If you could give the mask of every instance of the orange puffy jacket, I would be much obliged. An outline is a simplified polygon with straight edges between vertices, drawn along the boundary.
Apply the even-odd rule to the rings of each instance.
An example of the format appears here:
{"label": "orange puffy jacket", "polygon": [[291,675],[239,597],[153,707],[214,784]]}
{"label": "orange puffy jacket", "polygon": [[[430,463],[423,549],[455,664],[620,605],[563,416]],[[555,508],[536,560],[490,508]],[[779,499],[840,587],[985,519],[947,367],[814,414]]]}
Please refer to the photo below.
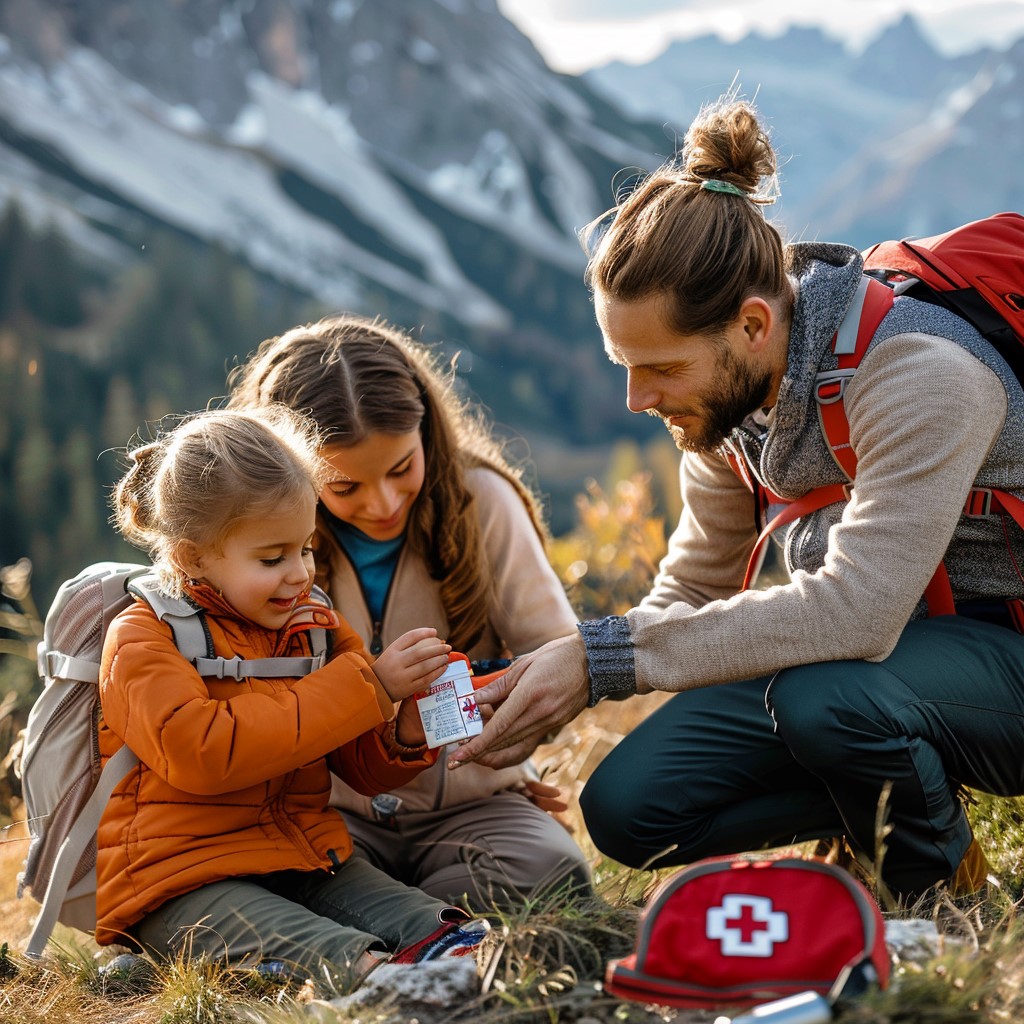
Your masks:
{"label": "orange puffy jacket", "polygon": [[[223,878],[280,871],[327,869],[351,855],[351,839],[341,816],[328,805],[331,769],[362,793],[373,794],[401,787],[436,759],[436,751],[396,749],[387,725],[395,709],[372,672],[361,640],[336,615],[331,661],[303,678],[230,680],[201,677],[176,649],[170,627],[160,622],[147,603],[139,600],[116,617],[106,636],[100,674],[101,706],[100,751],[105,760],[126,742],[141,761],[114,790],[98,830],[96,939],[101,945],[122,941],[130,926],[171,898]],[[187,591],[203,608],[216,656],[250,658],[309,655],[308,625],[297,624],[273,633],[242,619],[207,586]]]}

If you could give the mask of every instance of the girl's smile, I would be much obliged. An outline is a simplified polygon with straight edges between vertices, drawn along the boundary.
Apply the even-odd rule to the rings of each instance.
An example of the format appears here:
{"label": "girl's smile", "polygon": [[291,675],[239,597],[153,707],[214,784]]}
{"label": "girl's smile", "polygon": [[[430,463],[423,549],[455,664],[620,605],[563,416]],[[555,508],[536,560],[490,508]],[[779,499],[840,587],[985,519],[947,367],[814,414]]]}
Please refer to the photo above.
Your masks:
{"label": "girl's smile", "polygon": [[283,627],[299,599],[309,592],[313,579],[313,561],[311,540],[315,524],[316,495],[311,490],[294,505],[269,516],[241,520],[228,534],[218,551],[196,552],[186,569],[195,577],[215,588],[238,613],[263,628],[275,630]]}

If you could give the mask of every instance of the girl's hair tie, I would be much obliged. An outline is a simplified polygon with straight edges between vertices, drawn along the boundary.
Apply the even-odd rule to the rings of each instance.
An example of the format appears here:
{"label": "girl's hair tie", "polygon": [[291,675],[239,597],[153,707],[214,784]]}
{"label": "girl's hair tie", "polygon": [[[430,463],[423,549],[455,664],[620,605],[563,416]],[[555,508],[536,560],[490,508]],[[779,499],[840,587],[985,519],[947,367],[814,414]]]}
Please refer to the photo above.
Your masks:
{"label": "girl's hair tie", "polygon": [[128,453],[133,462],[140,463],[162,452],[164,447],[161,441],[153,441],[135,448]]}
{"label": "girl's hair tie", "polygon": [[749,199],[749,193],[733,183],[717,179],[707,179],[701,181],[700,188],[709,191],[729,194]]}

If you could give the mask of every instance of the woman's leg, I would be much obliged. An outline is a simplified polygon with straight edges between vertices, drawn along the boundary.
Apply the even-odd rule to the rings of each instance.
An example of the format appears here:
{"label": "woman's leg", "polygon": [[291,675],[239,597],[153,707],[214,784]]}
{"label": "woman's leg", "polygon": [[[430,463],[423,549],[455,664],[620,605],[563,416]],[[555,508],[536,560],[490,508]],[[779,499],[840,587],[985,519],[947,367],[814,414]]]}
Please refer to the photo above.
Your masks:
{"label": "woman's leg", "polygon": [[680,692],[627,735],[601,763],[582,791],[580,801],[590,836],[601,852],[630,867],[687,864],[702,857],[758,849],[834,835],[843,828],[826,787],[796,761],[776,734],[764,703],[769,677]]}
{"label": "woman's leg", "polygon": [[781,737],[801,765],[823,781],[843,818],[848,837],[869,854],[874,853],[876,812],[883,787],[891,783],[888,805],[892,831],[885,840],[883,878],[895,892],[913,895],[954,874],[971,841],[971,832],[956,793],[958,783],[1000,795],[1024,793],[1024,638],[1009,629],[956,616],[910,622],[893,653],[883,662],[847,661],[804,666],[780,672],[769,689],[768,701]]}
{"label": "woman's leg", "polygon": [[485,912],[492,907],[519,904],[532,895],[571,888],[578,894],[590,893],[590,872],[583,853],[564,826],[521,794],[505,790],[481,800],[435,812],[403,815],[401,829],[408,843],[411,870],[418,886],[438,899],[467,905],[476,912]]}

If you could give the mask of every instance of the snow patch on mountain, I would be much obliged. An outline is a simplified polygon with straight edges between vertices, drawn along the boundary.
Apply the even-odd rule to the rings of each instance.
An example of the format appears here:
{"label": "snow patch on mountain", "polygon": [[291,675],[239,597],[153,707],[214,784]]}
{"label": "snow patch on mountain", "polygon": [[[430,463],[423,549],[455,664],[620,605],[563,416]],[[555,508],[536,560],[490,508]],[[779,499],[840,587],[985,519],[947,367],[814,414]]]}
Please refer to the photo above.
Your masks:
{"label": "snow patch on mountain", "polygon": [[[284,103],[280,85],[257,81],[254,91],[258,111],[243,119],[250,149],[226,146],[203,131],[203,119],[186,114],[180,105],[170,107],[121,75],[94,52],[77,49],[47,77],[36,67],[6,61],[0,69],[0,107],[17,130],[49,145],[82,175],[178,228],[244,255],[253,265],[335,307],[359,305],[362,276],[429,307],[447,310],[465,322],[491,327],[507,323],[507,313],[462,278],[437,231],[420,217],[386,176],[374,168],[339,109],[327,109],[312,93]],[[413,254],[429,272],[425,281],[355,244],[328,223],[295,205],[281,189],[275,174],[286,156],[289,164],[331,179],[393,244]]]}

